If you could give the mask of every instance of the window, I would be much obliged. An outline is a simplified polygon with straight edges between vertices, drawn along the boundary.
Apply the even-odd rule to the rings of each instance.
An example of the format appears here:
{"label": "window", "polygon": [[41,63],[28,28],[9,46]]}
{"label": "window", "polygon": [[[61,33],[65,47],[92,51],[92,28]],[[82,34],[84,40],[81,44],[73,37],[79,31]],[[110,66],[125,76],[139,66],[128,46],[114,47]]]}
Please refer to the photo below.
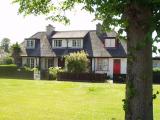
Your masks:
{"label": "window", "polygon": [[48,58],[48,68],[55,66],[54,65],[54,59],[50,58]]}
{"label": "window", "polygon": [[62,47],[62,40],[54,40],[54,47]]}
{"label": "window", "polygon": [[34,58],[27,58],[27,66],[33,68],[34,66]]}
{"label": "window", "polygon": [[109,63],[108,59],[102,58],[98,58],[97,61],[97,71],[105,71],[109,70]]}
{"label": "window", "polygon": [[30,58],[30,67],[33,68],[34,66],[34,58]]}
{"label": "window", "polygon": [[105,47],[115,47],[115,39],[105,39]]}
{"label": "window", "polygon": [[27,47],[28,49],[32,49],[35,48],[35,40],[27,40]]}
{"label": "window", "polygon": [[81,40],[72,40],[72,47],[80,48],[81,46]]}

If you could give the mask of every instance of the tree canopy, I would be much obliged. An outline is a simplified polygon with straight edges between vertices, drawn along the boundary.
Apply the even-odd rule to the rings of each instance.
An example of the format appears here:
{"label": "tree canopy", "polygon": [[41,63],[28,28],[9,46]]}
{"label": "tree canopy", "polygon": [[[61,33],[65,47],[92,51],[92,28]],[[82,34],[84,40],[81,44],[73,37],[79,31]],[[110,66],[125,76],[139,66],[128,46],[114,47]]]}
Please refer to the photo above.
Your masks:
{"label": "tree canopy", "polygon": [[[159,36],[160,30],[160,0],[60,0],[60,2],[51,0],[36,0],[32,1],[28,0],[13,0],[13,3],[19,3],[20,7],[19,8],[19,13],[20,13],[26,16],[31,14],[38,15],[45,14],[50,19],[54,21],[58,21],[63,22],[68,24],[69,20],[65,14],[68,10],[72,10],[77,4],[81,4],[83,9],[95,14],[95,19],[97,20],[101,20],[106,31],[107,30],[111,29],[111,27],[116,26],[120,27],[119,34],[122,34],[124,30],[125,31],[129,23],[128,22],[129,17],[127,17],[127,14],[132,13],[137,14],[138,11],[132,7],[134,5],[149,7],[151,11],[151,18],[148,19],[152,27],[151,28],[150,32],[157,31],[157,36],[153,40],[159,42],[160,38],[159,40],[160,34]],[[138,20],[136,25],[140,24]],[[134,15],[131,16],[134,17]]]}
{"label": "tree canopy", "polygon": [[1,50],[2,48],[5,52],[9,52],[10,39],[8,38],[3,38],[1,42],[1,46],[0,44]]}

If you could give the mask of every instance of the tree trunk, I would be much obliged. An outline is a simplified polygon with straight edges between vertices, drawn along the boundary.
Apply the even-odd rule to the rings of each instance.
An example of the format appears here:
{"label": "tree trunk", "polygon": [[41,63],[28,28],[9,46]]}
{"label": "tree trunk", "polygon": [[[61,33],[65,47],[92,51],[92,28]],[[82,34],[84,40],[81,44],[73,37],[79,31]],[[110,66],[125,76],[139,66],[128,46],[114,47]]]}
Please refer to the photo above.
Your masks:
{"label": "tree trunk", "polygon": [[128,42],[127,40],[128,52],[127,73],[128,73],[127,77],[126,88],[126,98],[124,102],[125,115],[125,119],[128,120],[153,120],[153,114],[152,93],[152,46],[151,35],[152,37],[149,18],[151,18],[151,13],[149,8],[135,4],[132,4],[127,8],[126,15],[129,24],[127,30],[127,36]]}

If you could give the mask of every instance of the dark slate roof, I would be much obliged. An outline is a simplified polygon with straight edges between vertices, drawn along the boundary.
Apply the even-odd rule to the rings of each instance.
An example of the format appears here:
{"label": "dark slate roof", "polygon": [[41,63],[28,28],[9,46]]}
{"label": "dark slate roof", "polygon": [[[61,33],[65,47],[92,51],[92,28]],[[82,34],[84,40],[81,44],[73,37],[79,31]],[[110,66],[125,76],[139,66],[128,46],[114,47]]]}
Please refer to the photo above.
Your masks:
{"label": "dark slate roof", "polygon": [[33,38],[37,39],[35,41],[35,49],[26,49],[25,46],[26,45],[25,40],[22,44],[22,48],[21,46],[22,49],[22,53],[21,56],[38,56],[49,57],[53,57],[56,55],[52,52],[51,45],[49,42],[49,41],[45,32],[39,32],[35,34],[29,38],[27,39]]}
{"label": "dark slate roof", "polygon": [[55,55],[59,57],[62,56],[62,57],[71,53],[76,52],[83,50],[84,49],[71,49],[67,48],[69,49],[65,48],[61,48],[63,49],[53,49],[53,51],[55,54]]}
{"label": "dark slate roof", "polygon": [[[83,30],[85,31],[65,31],[55,32],[53,36],[52,34],[52,38],[83,38],[83,49],[84,50],[87,52],[90,57],[126,57],[126,53],[123,45],[121,44],[116,48],[105,48],[104,43],[103,45],[104,39],[104,37],[113,37],[113,36],[106,34],[102,36],[98,36],[95,30],[89,31]],[[48,39],[46,32],[39,32],[28,38],[26,39],[35,39],[35,49],[26,49],[26,43],[24,39],[24,41],[21,45],[22,51],[21,56],[29,56],[46,57],[55,57],[64,56],[70,53],[75,52],[83,50],[82,49],[68,48],[61,48],[53,49],[51,45],[52,45],[51,39]]]}
{"label": "dark slate roof", "polygon": [[122,45],[123,44],[119,44],[116,48],[106,48],[106,49],[110,54],[112,57],[126,57],[126,53]]}
{"label": "dark slate roof", "polygon": [[85,37],[85,36],[88,32],[88,30],[80,30],[76,31],[56,31],[55,34],[53,34],[51,38],[81,38]]}
{"label": "dark slate roof", "polygon": [[90,55],[88,56],[95,57],[111,57],[111,56],[106,49],[105,49],[103,44],[99,37],[97,36],[96,31],[90,31],[88,34],[88,38],[87,39],[89,40],[85,40],[84,43],[84,47],[85,51],[88,51],[86,52]]}

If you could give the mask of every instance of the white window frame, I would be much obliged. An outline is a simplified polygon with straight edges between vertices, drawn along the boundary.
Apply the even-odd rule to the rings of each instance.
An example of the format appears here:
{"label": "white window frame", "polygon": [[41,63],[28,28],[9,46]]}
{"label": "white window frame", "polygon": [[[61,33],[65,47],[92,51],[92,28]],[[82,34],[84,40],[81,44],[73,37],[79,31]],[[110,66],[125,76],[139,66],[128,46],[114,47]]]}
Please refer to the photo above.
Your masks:
{"label": "white window frame", "polygon": [[109,38],[105,39],[105,47],[117,47],[115,46],[116,42],[115,38]]}
{"label": "white window frame", "polygon": [[75,48],[81,48],[81,40],[79,39],[73,39],[72,42],[72,47]]}
{"label": "white window frame", "polygon": [[35,40],[27,40],[26,43],[28,45],[26,45],[28,49],[34,49],[35,47]]}
{"label": "white window frame", "polygon": [[34,68],[35,66],[35,59],[30,57],[30,59],[28,56],[27,60],[27,64],[26,62],[27,66],[29,66],[30,68]]}
{"label": "white window frame", "polygon": [[108,71],[109,69],[109,59],[103,58],[97,58],[97,65],[96,70],[99,71]]}
{"label": "white window frame", "polygon": [[53,48],[61,48],[62,46],[62,42],[64,42],[60,39],[54,39],[53,42],[52,46],[53,44]]}

